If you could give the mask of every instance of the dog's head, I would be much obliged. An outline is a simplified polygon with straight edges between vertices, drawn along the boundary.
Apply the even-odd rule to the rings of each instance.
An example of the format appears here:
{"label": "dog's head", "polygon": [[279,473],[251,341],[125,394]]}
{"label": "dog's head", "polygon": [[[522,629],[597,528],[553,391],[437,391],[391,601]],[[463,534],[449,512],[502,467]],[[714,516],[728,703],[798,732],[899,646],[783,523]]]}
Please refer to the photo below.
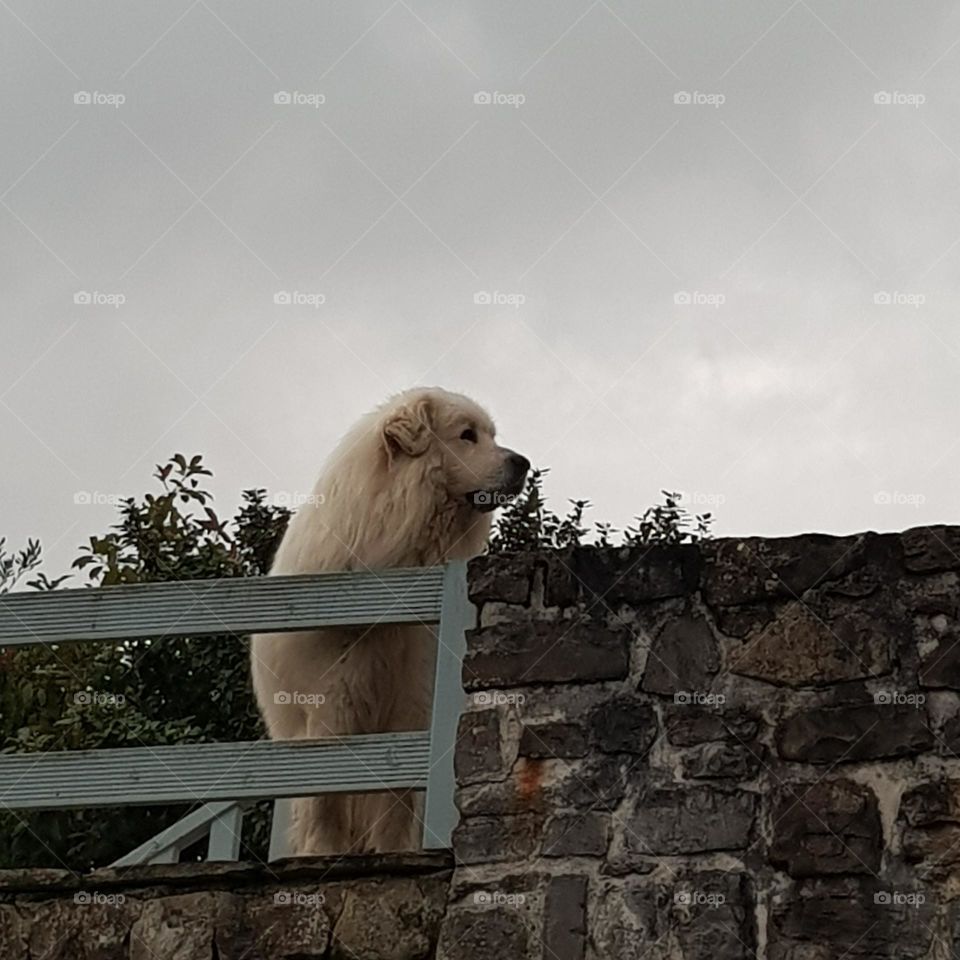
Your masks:
{"label": "dog's head", "polygon": [[488,414],[475,402],[464,396],[436,388],[410,390],[395,399],[383,412],[380,430],[390,469],[401,469],[406,462],[419,462],[423,457],[438,466],[447,493],[452,499],[464,501],[477,511],[488,512],[505,503],[522,490],[530,463],[525,457],[496,443],[494,425]]}

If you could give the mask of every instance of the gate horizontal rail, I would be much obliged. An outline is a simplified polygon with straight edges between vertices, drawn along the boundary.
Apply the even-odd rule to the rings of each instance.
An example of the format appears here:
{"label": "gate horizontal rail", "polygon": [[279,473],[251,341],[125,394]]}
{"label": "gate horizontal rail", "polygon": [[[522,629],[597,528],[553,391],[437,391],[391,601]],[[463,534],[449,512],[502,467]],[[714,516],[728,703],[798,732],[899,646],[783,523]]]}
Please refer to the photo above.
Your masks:
{"label": "gate horizontal rail", "polygon": [[436,623],[440,620],[444,567],[429,567],[370,572],[355,572],[214,580],[180,581],[30,593],[0,594],[0,647],[76,641],[192,635],[241,634],[378,623]]}
{"label": "gate horizontal rail", "polygon": [[124,804],[136,805],[299,796],[331,792],[362,792],[377,789],[426,788],[429,774],[429,732],[364,735],[308,741],[257,741],[104,749],[0,756],[0,809],[52,809],[116,805],[121,797]]}

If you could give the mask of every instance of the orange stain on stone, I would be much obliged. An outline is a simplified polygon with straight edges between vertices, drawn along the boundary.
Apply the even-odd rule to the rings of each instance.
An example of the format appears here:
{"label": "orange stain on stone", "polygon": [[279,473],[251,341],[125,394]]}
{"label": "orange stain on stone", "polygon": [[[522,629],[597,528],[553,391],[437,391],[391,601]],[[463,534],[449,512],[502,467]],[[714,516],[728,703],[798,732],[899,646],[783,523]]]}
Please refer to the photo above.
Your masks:
{"label": "orange stain on stone", "polygon": [[540,801],[544,775],[544,765],[541,759],[521,758],[517,764],[515,776],[519,798],[526,804],[534,804]]}

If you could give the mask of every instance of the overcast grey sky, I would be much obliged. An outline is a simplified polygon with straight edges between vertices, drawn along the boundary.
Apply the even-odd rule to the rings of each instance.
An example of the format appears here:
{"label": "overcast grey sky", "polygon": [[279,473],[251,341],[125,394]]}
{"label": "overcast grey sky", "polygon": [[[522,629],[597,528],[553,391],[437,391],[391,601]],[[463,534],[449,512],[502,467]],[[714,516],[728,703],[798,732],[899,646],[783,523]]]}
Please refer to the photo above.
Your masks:
{"label": "overcast grey sky", "polygon": [[0,531],[15,545],[33,534],[46,544],[51,574],[66,568],[79,543],[111,522],[110,505],[75,502],[149,490],[153,465],[176,451],[204,453],[224,512],[245,487],[308,491],[324,456],[347,425],[389,393],[421,382],[471,393],[495,413],[504,442],[552,469],[548,490],[559,507],[567,496],[590,497],[597,518],[624,524],[668,486],[717,515],[717,535],[882,530],[957,520],[960,218],[960,6],[945,2],[758,0],[477,3],[383,0],[345,4],[193,0],[130,4],[0,0],[0,220],[2,312],[0,447],[5,453]]}

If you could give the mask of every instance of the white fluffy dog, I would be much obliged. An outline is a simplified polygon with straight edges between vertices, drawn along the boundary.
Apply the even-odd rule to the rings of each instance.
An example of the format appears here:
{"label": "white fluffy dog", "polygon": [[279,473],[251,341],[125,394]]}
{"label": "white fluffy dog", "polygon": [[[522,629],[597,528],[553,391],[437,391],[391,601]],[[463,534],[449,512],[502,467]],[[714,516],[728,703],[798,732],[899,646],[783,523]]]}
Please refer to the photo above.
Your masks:
{"label": "white fluffy dog", "polygon": [[[432,565],[475,556],[484,549],[490,530],[491,512],[505,496],[521,490],[530,462],[495,443],[495,428],[488,414],[469,398],[437,388],[416,388],[400,394],[360,420],[335,449],[316,485],[314,502],[296,512],[279,547],[270,573],[274,575]],[[428,729],[437,638],[432,629],[413,624],[256,635],[251,640],[251,666],[255,693],[270,736],[276,740]],[[420,847],[419,797],[411,791],[301,798],[293,802],[292,849],[296,855],[307,855],[414,850]],[[313,694],[309,703],[275,703],[279,691]]]}

